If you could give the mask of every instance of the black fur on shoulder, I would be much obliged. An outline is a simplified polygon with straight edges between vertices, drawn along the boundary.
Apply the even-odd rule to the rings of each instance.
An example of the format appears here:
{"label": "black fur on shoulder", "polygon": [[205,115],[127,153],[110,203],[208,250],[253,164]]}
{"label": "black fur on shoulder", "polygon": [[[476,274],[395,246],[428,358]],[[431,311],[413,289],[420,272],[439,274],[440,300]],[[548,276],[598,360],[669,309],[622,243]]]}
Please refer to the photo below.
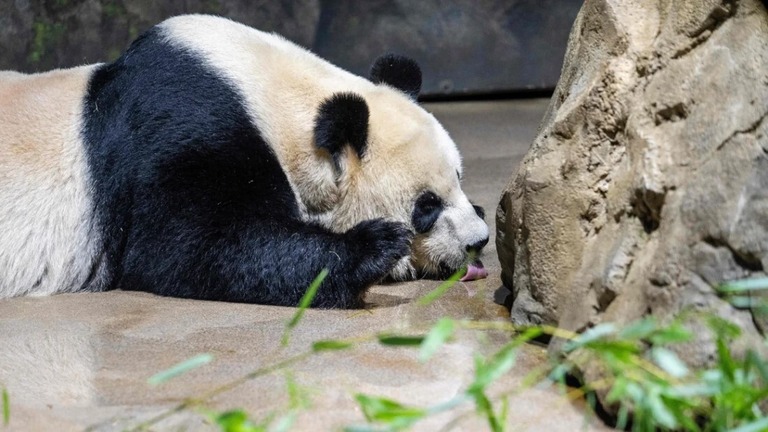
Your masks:
{"label": "black fur on shoulder", "polygon": [[412,215],[412,223],[417,233],[425,233],[429,231],[438,219],[444,208],[444,203],[437,195],[430,191],[425,191],[417,199],[414,205],[414,209]]}
{"label": "black fur on shoulder", "polygon": [[420,92],[422,84],[422,75],[420,67],[413,59],[403,56],[389,53],[381,56],[375,60],[370,70],[370,79],[374,84],[384,83],[402,91],[408,95],[411,99],[416,100]]}
{"label": "black fur on shoulder", "polygon": [[316,145],[328,151],[336,161],[341,154],[343,147],[348,144],[355,150],[358,157],[362,159],[365,153],[367,145],[369,112],[368,105],[363,97],[354,93],[336,93],[324,101],[320,106],[315,122],[314,132]]}
{"label": "black fur on shoulder", "polygon": [[[318,307],[357,307],[366,288],[384,277],[410,250],[411,234],[403,224],[378,220],[364,221],[345,233],[335,233],[323,227],[302,220],[298,204],[279,161],[248,114],[240,91],[191,51],[182,50],[169,43],[160,30],[154,29],[139,38],[116,62],[100,66],[91,77],[83,108],[84,124],[82,133],[93,186],[95,212],[110,273],[104,289],[140,290],[176,297],[296,306],[314,277],[325,268],[330,270],[312,305]],[[355,141],[361,143],[359,129]]]}

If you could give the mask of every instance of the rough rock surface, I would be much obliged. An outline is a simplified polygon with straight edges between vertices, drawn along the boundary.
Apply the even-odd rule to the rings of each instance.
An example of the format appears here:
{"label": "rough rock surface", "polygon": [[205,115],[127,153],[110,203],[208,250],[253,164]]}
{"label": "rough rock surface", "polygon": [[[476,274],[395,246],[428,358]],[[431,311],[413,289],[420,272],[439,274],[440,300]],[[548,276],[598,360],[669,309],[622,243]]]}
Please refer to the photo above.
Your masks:
{"label": "rough rock surface", "polygon": [[[497,213],[497,243],[504,284],[513,291],[512,320],[517,323],[548,323],[579,331],[602,321],[625,322],[647,314],[667,318],[687,307],[713,311],[740,324],[749,334],[758,335],[767,325],[748,311],[737,311],[717,296],[713,288],[724,281],[765,275],[768,264],[768,14],[762,3],[756,0],[586,0],[572,31],[561,78],[535,141],[503,195]],[[694,366],[706,364],[712,357],[711,344],[695,343],[685,349],[684,358]]]}

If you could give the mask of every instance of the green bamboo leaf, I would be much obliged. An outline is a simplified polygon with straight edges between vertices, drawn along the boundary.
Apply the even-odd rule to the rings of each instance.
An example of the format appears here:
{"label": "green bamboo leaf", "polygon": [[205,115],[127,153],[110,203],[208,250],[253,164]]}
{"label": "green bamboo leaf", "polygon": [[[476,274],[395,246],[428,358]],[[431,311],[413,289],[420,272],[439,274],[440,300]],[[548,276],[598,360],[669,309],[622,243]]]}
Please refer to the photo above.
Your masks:
{"label": "green bamboo leaf", "polygon": [[728,432],[763,432],[768,430],[768,417],[762,417],[753,422],[746,424],[734,429],[733,429]]}
{"label": "green bamboo leaf", "polygon": [[636,321],[621,329],[618,335],[618,337],[622,339],[639,340],[643,340],[650,336],[653,332],[657,330],[658,326],[657,320],[653,316],[649,316],[640,320]]}
{"label": "green bamboo leaf", "polygon": [[477,411],[485,417],[489,425],[491,431],[496,432],[503,432],[503,427],[500,423],[493,409],[492,403],[481,389],[471,389],[466,392],[473,397],[475,401]]}
{"label": "green bamboo leaf", "polygon": [[205,353],[196,355],[152,376],[147,381],[149,385],[154,386],[158,385],[171,379],[188,372],[193,369],[197,368],[211,362],[214,358],[211,354]]}
{"label": "green bamboo leaf", "polygon": [[432,303],[441,297],[461,279],[467,273],[467,267],[464,266],[439,285],[439,286],[416,301],[419,306],[426,306]]}
{"label": "green bamboo leaf", "polygon": [[270,428],[271,432],[287,432],[291,430],[297,418],[297,412],[290,412],[278,420],[273,427]]}
{"label": "green bamboo leaf", "polygon": [[676,321],[668,325],[660,328],[648,338],[653,345],[665,345],[677,343],[686,342],[690,340],[692,336],[692,333],[684,327],[682,323]]}
{"label": "green bamboo leaf", "polygon": [[617,415],[616,426],[616,430],[626,430],[628,422],[629,414],[629,407],[625,404],[621,404]]}
{"label": "green bamboo leaf", "polygon": [[603,339],[607,336],[615,334],[617,330],[616,326],[611,323],[602,323],[585,331],[574,339],[565,344],[563,348],[564,352],[569,352],[587,345],[593,342]]}
{"label": "green bamboo leaf", "polygon": [[419,359],[423,362],[427,361],[455,332],[455,323],[453,320],[446,318],[442,318],[435,324],[421,344]]}
{"label": "green bamboo leaf", "polygon": [[673,414],[666,406],[657,393],[653,392],[647,395],[647,404],[654,417],[657,422],[668,429],[674,430],[678,427],[678,423]]}
{"label": "green bamboo leaf", "polygon": [[420,408],[410,407],[403,405],[398,402],[385,398],[373,397],[358,393],[355,397],[361,407],[365,416],[368,421],[384,423],[396,428],[404,428],[421,419],[427,414],[426,410]]}
{"label": "green bamboo leaf", "polygon": [[508,344],[495,354],[492,358],[487,361],[482,361],[477,358],[476,363],[475,380],[469,387],[468,392],[472,393],[479,392],[483,392],[486,387],[507,372],[514,366],[516,358],[517,346],[514,342]]}
{"label": "green bamboo leaf", "polygon": [[662,347],[654,347],[651,351],[652,356],[657,365],[670,375],[676,378],[681,378],[688,375],[689,371],[687,367],[674,352]]}
{"label": "green bamboo leaf", "polygon": [[299,324],[306,310],[311,304],[314,299],[321,284],[325,280],[329,273],[328,269],[323,269],[310,284],[307,290],[300,300],[297,310],[287,325],[281,341],[283,346],[287,345],[289,340],[291,330]]}
{"label": "green bamboo leaf", "polygon": [[731,296],[727,297],[727,301],[732,305],[737,308],[743,309],[747,309],[757,307],[762,305],[761,299],[755,299],[747,295],[748,296]]}
{"label": "green bamboo leaf", "polygon": [[343,432],[381,432],[383,431],[379,428],[368,425],[353,425],[351,426],[345,426],[343,430],[345,431]]}
{"label": "green bamboo leaf", "polygon": [[8,392],[6,388],[2,388],[2,410],[3,424],[7,426],[10,420],[10,400]]}
{"label": "green bamboo leaf", "polygon": [[758,354],[754,351],[750,349],[747,353],[745,369],[749,370],[750,368],[754,368],[759,374],[764,383],[768,383],[768,362],[764,359]]}
{"label": "green bamboo leaf", "polygon": [[744,279],[735,281],[727,282],[719,286],[717,290],[722,293],[734,293],[757,290],[763,290],[768,289],[768,278],[762,277],[763,278]]}
{"label": "green bamboo leaf", "polygon": [[266,425],[256,425],[250,421],[246,413],[242,410],[238,409],[225,412],[215,415],[214,422],[218,425],[222,432],[266,432]]}
{"label": "green bamboo leaf", "polygon": [[338,350],[342,350],[347,349],[353,346],[353,343],[351,342],[339,340],[322,340],[313,343],[312,348],[313,352],[333,351]]}
{"label": "green bamboo leaf", "polygon": [[379,342],[384,345],[393,346],[420,346],[424,340],[424,336],[393,335],[384,334],[380,334],[378,337]]}

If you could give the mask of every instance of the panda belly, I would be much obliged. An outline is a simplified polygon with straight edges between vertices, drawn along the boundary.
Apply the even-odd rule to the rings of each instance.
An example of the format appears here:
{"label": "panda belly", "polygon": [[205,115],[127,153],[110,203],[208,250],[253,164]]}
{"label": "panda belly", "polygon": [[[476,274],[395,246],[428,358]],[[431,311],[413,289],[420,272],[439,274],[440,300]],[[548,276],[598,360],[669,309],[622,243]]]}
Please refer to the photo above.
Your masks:
{"label": "panda belly", "polygon": [[139,38],[118,61],[97,67],[88,83],[83,110],[83,137],[96,220],[107,266],[104,287],[146,291],[177,297],[284,305],[296,305],[313,278],[324,268],[330,272],[313,304],[320,307],[350,307],[359,305],[363,290],[384,276],[395,263],[409,252],[409,232],[400,224],[378,220],[364,222],[341,234],[303,220],[298,200],[279,161],[247,111],[240,90],[216,72],[197,54],[176,46],[157,27]]}
{"label": "panda belly", "polygon": [[31,75],[7,72],[0,73],[0,151],[0,245],[0,298],[24,295],[42,295],[98,288],[104,270],[99,266],[100,236],[93,228],[92,203],[87,181],[87,162],[80,136],[81,100],[93,67],[82,68]]}

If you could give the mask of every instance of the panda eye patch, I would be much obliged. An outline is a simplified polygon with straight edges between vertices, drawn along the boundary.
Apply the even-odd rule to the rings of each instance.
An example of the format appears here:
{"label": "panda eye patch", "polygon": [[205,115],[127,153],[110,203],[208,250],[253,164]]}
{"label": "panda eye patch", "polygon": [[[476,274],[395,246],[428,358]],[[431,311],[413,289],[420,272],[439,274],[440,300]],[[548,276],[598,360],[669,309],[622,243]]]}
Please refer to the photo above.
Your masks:
{"label": "panda eye patch", "polygon": [[430,191],[425,191],[416,200],[412,216],[412,224],[417,233],[425,233],[431,229],[439,217],[443,210],[444,206],[443,201],[434,193]]}

